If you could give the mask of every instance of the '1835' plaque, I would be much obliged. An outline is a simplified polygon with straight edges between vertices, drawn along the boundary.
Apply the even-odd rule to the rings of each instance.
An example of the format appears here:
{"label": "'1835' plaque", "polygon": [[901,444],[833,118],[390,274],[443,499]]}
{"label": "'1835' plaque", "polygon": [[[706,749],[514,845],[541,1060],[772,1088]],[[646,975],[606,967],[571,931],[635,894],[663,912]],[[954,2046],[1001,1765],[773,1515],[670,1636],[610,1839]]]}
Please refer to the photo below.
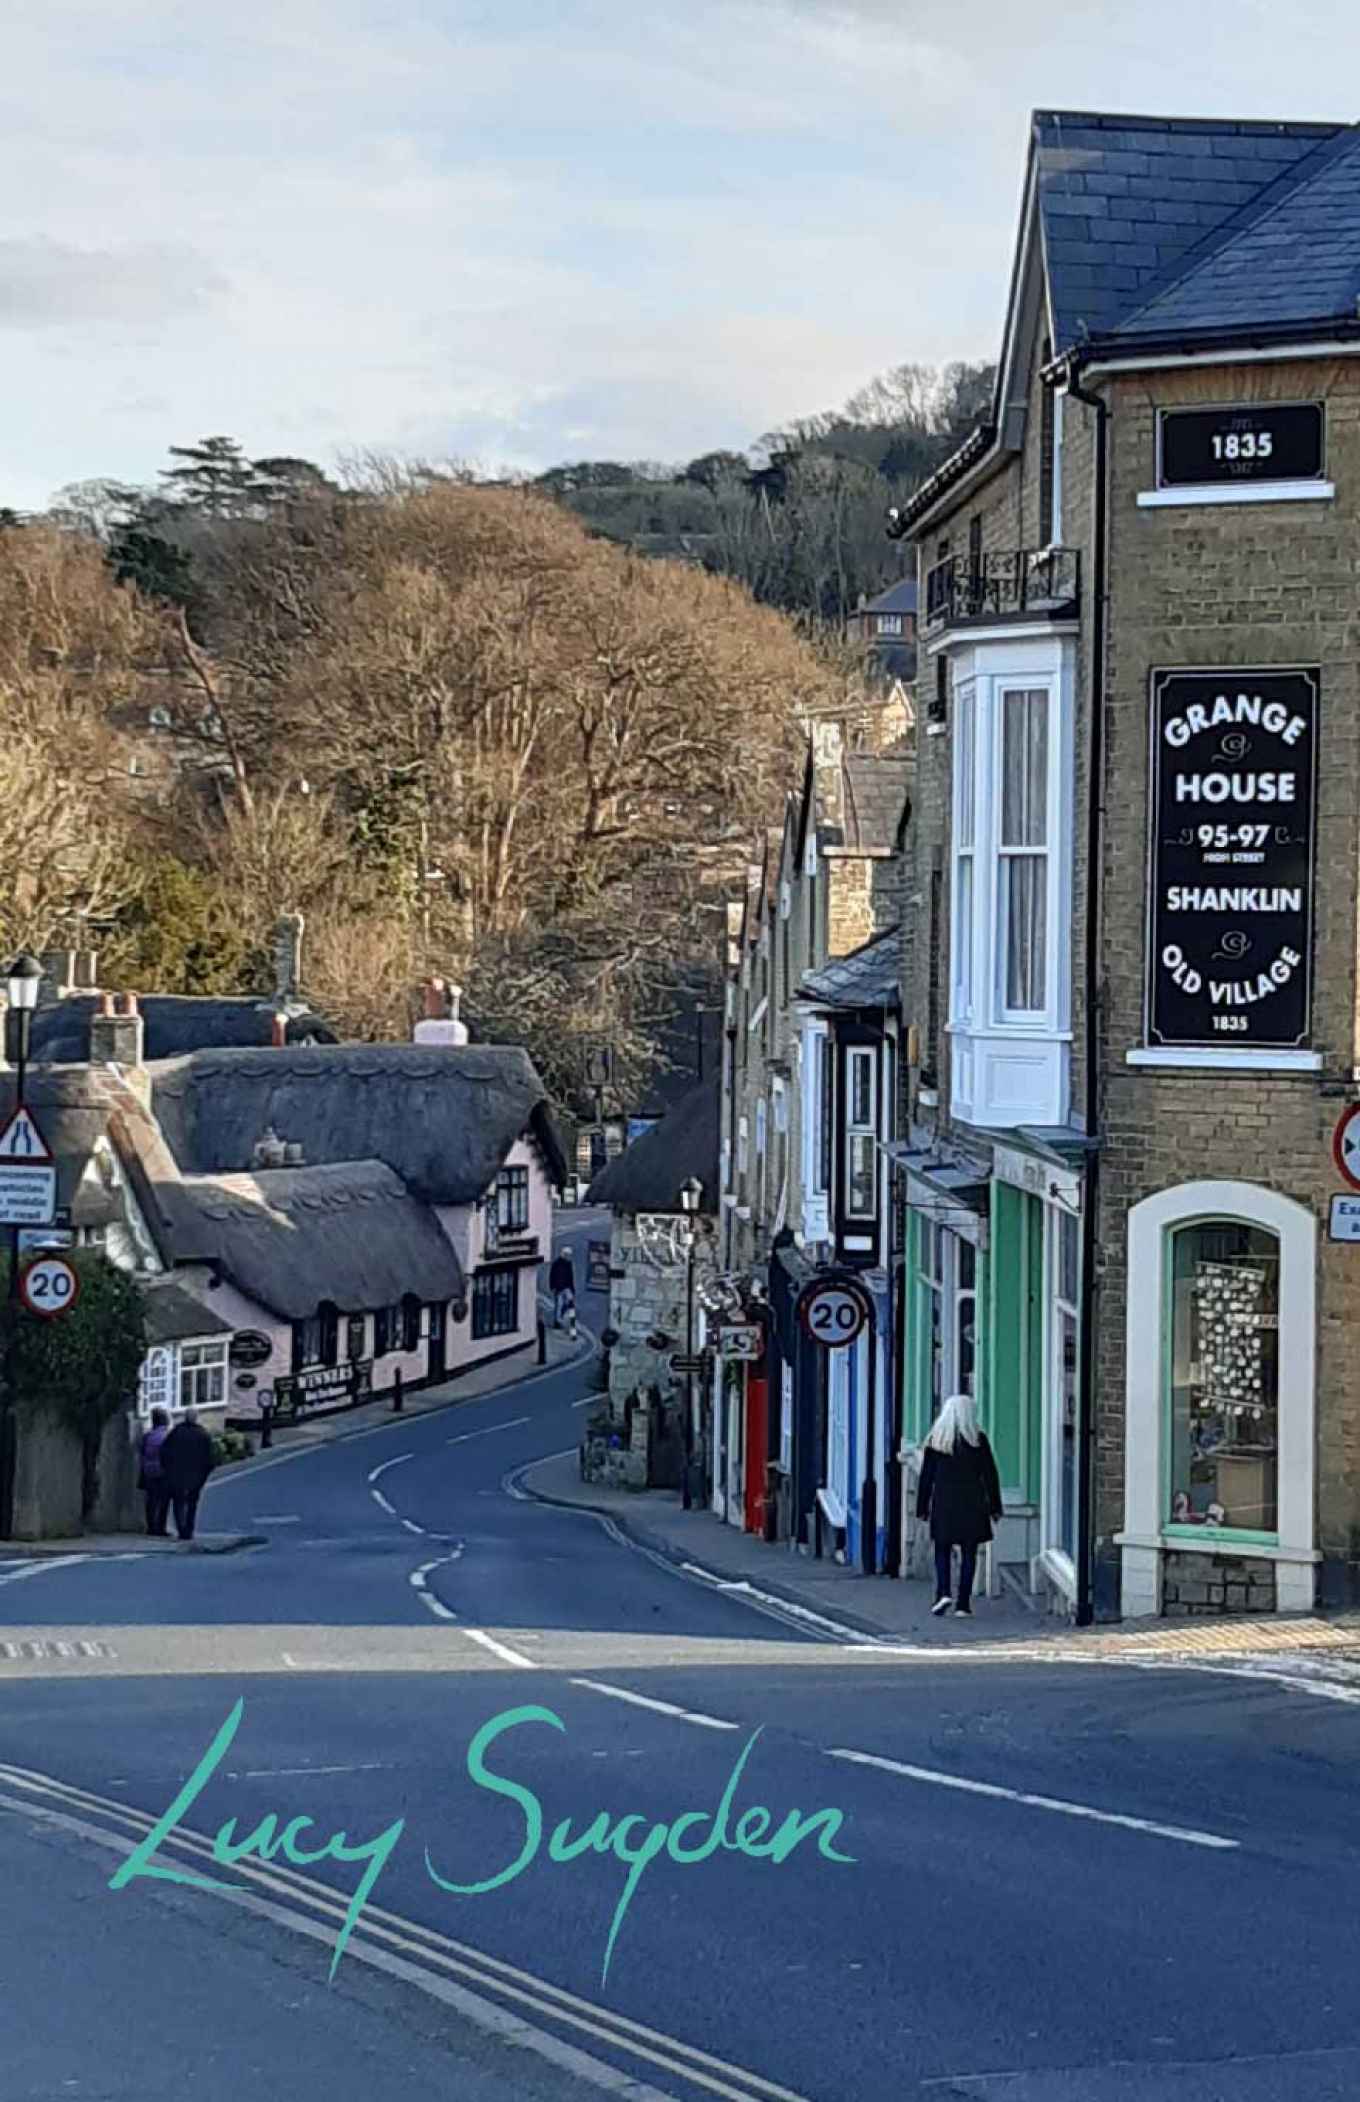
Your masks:
{"label": "'1835' plaque", "polygon": [[1318,671],[1155,671],[1152,677],[1149,939],[1147,965],[1147,1038],[1150,1046],[1296,1048],[1309,1043]]}

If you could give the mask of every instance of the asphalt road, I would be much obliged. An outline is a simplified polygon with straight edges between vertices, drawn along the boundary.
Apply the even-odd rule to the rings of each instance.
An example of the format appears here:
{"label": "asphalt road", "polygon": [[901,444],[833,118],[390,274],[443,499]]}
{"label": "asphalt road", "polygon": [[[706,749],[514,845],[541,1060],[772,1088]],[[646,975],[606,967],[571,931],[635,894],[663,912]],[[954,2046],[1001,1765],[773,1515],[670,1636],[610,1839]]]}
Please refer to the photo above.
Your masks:
{"label": "asphalt road", "polygon": [[[235,1556],[82,1563],[0,1578],[0,1957],[5,2035],[0,2102],[412,2098],[588,2097],[977,2097],[996,2102],[1323,2102],[1360,2093],[1358,1705],[1212,1671],[1108,1664],[927,1663],[806,1636],[636,1550],[600,1522],[517,1496],[516,1470],[576,1443],[590,1371],[583,1364],[291,1458],[281,1450],[212,1487],[209,1523],[266,1533],[269,1546]],[[726,1831],[758,1847],[784,1828],[786,1859],[705,1850],[707,1821],[653,1839],[687,1812],[712,1816],[742,1754]],[[152,1830],[234,1716],[216,1764],[159,1843]],[[237,1846],[274,1818],[235,1864],[209,1848],[222,1825]],[[332,1977],[337,1941],[366,1874],[368,1897]],[[474,1738],[496,1721],[478,1785],[468,1762]],[[303,1860],[343,1831],[351,1857]]]}

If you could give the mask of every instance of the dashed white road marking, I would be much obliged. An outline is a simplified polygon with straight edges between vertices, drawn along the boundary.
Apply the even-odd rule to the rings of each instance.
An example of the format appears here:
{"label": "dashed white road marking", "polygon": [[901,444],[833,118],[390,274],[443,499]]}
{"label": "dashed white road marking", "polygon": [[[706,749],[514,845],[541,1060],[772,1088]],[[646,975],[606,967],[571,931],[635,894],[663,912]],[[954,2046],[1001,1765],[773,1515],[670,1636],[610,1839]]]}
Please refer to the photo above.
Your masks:
{"label": "dashed white road marking", "polygon": [[388,1459],[369,1472],[367,1479],[370,1485],[375,1482],[388,1470],[413,1458],[413,1453],[407,1452]]}
{"label": "dashed white road marking", "polygon": [[371,1494],[374,1500],[387,1514],[395,1517],[396,1513],[394,1508],[381,1491],[372,1490]]}
{"label": "dashed white road marking", "polygon": [[893,1773],[916,1781],[1132,1830],[1212,1850],[1239,1850],[1238,1840],[1192,1828],[1184,1828],[1006,1787],[846,1748],[827,1748],[827,1756]]}
{"label": "dashed white road marking", "polygon": [[440,1600],[427,1590],[422,1590],[419,1594],[426,1606],[433,1615],[442,1619],[453,1621],[457,1618],[456,1614]]}
{"label": "dashed white road marking", "polygon": [[310,1766],[297,1766],[289,1768],[247,1770],[227,1773],[225,1777],[231,1779],[275,1778],[305,1776],[326,1776],[388,1769],[392,1762],[367,1762],[365,1763]]}
{"label": "dashed white road marking", "polygon": [[299,1514],[278,1515],[274,1514],[256,1514],[251,1517],[250,1523],[254,1525],[274,1525],[281,1526],[301,1523],[301,1518]]}
{"label": "dashed white road marking", "polygon": [[483,1630],[461,1626],[459,1631],[507,1663],[524,1669],[541,1669],[531,1659],[501,1643]]}
{"label": "dashed white road marking", "polygon": [[414,1534],[423,1535],[425,1531],[424,1527],[411,1519],[403,1517],[401,1521],[403,1527]]}
{"label": "dashed white road marking", "polygon": [[477,1430],[463,1433],[447,1439],[445,1443],[450,1446],[529,1423],[532,1419],[527,1415]]}
{"label": "dashed white road marking", "polygon": [[739,1724],[687,1710],[677,1705],[605,1683],[582,1678],[572,1678],[570,1684],[695,1725],[726,1731],[739,1730]]}

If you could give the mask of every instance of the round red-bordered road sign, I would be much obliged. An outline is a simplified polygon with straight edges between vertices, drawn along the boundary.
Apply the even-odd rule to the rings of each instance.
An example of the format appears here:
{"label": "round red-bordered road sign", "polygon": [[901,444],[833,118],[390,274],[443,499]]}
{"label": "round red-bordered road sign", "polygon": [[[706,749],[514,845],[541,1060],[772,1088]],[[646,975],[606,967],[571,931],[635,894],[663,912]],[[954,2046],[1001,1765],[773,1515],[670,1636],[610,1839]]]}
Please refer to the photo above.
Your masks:
{"label": "round red-bordered road sign", "polygon": [[834,1275],[823,1279],[815,1279],[802,1289],[797,1305],[797,1315],[806,1333],[828,1348],[840,1348],[854,1342],[872,1318],[871,1303],[862,1288],[852,1280]]}
{"label": "round red-bordered road sign", "polygon": [[1343,1112],[1336,1125],[1333,1140],[1333,1157],[1338,1172],[1352,1188],[1360,1190],[1360,1102],[1349,1105]]}
{"label": "round red-bordered road sign", "polygon": [[75,1267],[61,1256],[49,1255],[35,1260],[21,1272],[19,1290],[23,1304],[32,1313],[47,1319],[70,1309],[79,1297],[80,1279]]}

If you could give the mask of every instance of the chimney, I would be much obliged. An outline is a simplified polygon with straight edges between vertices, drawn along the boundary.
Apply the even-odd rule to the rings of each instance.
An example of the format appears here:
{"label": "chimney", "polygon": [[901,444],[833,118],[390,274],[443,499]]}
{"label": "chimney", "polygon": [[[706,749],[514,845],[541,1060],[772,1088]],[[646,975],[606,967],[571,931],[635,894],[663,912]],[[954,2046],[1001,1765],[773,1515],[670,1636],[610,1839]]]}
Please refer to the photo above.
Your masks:
{"label": "chimney", "polygon": [[436,978],[427,981],[422,990],[424,1015],[414,1026],[412,1037],[415,1044],[463,1046],[468,1043],[468,1030],[458,1017],[461,989]]}
{"label": "chimney", "polygon": [[285,1147],[285,1164],[289,1167],[300,1167],[304,1165],[304,1150],[301,1144],[296,1142],[288,1142]]}
{"label": "chimney", "polygon": [[120,999],[109,993],[103,993],[98,1011],[90,1018],[90,1060],[92,1064],[115,1065],[136,1072],[143,1065],[144,1023],[134,994],[127,994]]}
{"label": "chimney", "polygon": [[271,1045],[277,1049],[287,1046],[288,1017],[286,1013],[278,1012],[272,1015],[271,1026]]}
{"label": "chimney", "polygon": [[77,980],[76,973],[77,953],[74,949],[44,951],[42,955],[43,978],[40,988],[39,1003],[44,1006],[64,997],[75,989]]}
{"label": "chimney", "polygon": [[256,1169],[281,1167],[286,1163],[288,1148],[270,1125],[253,1148],[251,1166]]}
{"label": "chimney", "polygon": [[275,995],[278,1006],[288,1008],[301,1005],[301,964],[302,940],[305,923],[302,914],[294,912],[282,915],[276,923],[274,941]]}

